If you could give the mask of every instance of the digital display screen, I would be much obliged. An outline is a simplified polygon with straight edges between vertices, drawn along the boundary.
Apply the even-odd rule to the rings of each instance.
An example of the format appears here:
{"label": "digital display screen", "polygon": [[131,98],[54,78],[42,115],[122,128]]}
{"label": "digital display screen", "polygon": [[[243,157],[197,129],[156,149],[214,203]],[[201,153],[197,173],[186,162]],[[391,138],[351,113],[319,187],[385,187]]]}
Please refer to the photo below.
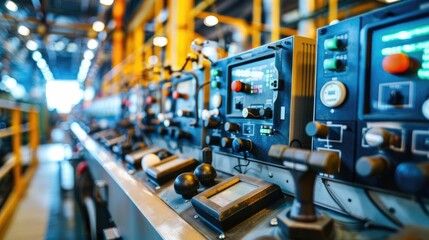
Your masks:
{"label": "digital display screen", "polygon": [[173,168],[180,164],[182,162],[179,157],[178,159],[177,157],[177,159],[169,161],[166,162],[156,166],[155,168],[158,172],[162,172],[169,169]]}
{"label": "digital display screen", "polygon": [[[372,39],[374,43],[372,50],[375,52],[381,51],[381,56],[385,57],[394,54],[403,53],[408,55],[413,60],[419,63],[421,63],[417,71],[417,78],[423,80],[429,80],[429,18],[425,18],[393,25],[379,30],[374,31]],[[373,53],[373,55],[377,56],[379,53]]]}
{"label": "digital display screen", "polygon": [[242,82],[251,86],[250,94],[260,94],[264,93],[265,89],[270,89],[269,81],[273,79],[278,79],[278,72],[275,66],[275,58],[269,58],[263,60],[233,67],[231,70],[231,82],[236,80]]}
{"label": "digital display screen", "polygon": [[243,196],[258,188],[257,186],[241,181],[232,186],[208,198],[211,201],[222,207],[226,206],[228,204],[237,200]]}

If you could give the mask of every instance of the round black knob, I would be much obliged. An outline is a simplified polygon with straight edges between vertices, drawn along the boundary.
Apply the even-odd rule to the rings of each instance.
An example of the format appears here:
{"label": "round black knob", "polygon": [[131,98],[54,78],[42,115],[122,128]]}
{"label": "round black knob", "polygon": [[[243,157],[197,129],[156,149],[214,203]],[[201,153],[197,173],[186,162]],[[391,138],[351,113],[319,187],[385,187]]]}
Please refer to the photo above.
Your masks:
{"label": "round black knob", "polygon": [[164,136],[168,134],[169,133],[168,129],[164,127],[160,127],[158,130],[158,132],[160,136]]}
{"label": "round black knob", "polygon": [[181,117],[194,117],[194,113],[193,111],[185,110],[178,110],[177,113],[178,116]]}
{"label": "round black knob", "polygon": [[194,174],[190,173],[182,173],[175,179],[174,184],[174,189],[176,193],[181,195],[185,199],[190,199],[197,194],[198,194],[199,182],[197,178]]}
{"label": "round black knob", "polygon": [[208,135],[205,140],[207,145],[214,145],[219,146],[221,142],[221,138],[218,136],[212,136]]}
{"label": "round black knob", "polygon": [[179,122],[168,119],[166,120],[164,120],[164,126],[167,127],[179,126],[180,124]]}
{"label": "round black knob", "polygon": [[226,148],[231,148],[232,146],[232,140],[230,138],[224,137],[221,139],[221,147]]}
{"label": "round black knob", "polygon": [[356,170],[359,175],[363,177],[375,176],[379,176],[386,172],[388,170],[389,166],[388,160],[383,156],[381,155],[378,155],[374,156],[368,156],[362,157],[357,161],[356,166]]}
{"label": "round black knob", "polygon": [[228,122],[227,121],[224,125],[224,130],[230,132],[235,132],[239,130],[239,125],[234,123]]}
{"label": "round black knob", "polygon": [[429,178],[429,163],[422,163],[418,164],[409,162],[405,162],[398,165],[395,171],[395,177],[398,188],[405,192],[412,194],[417,194],[428,188]]}
{"label": "round black knob", "polygon": [[253,145],[252,141],[247,139],[235,138],[233,141],[232,146],[234,151],[238,152],[251,151],[253,150]]}
{"label": "round black knob", "polygon": [[176,140],[183,139],[188,139],[192,136],[189,133],[181,130],[176,130],[174,133],[174,137]]}
{"label": "round black knob", "polygon": [[258,108],[244,108],[242,111],[242,117],[245,118],[254,119],[261,118],[260,111],[260,109]]}
{"label": "round black knob", "polygon": [[217,175],[216,171],[212,165],[204,163],[205,164],[200,164],[194,171],[195,176],[197,177],[201,184],[205,187],[210,187],[214,185],[215,183],[215,179]]}
{"label": "round black knob", "polygon": [[329,131],[329,127],[326,125],[322,123],[315,121],[313,122],[309,122],[306,126],[305,130],[308,136],[320,138],[326,138],[328,135]]}
{"label": "round black knob", "polygon": [[270,108],[263,108],[259,109],[259,116],[261,116],[263,118],[268,118],[266,119],[272,118],[272,109]]}
{"label": "round black knob", "polygon": [[215,129],[220,127],[220,121],[210,118],[206,120],[204,120],[204,127],[210,129]]}
{"label": "round black knob", "polygon": [[395,144],[398,140],[398,136],[386,130],[381,128],[375,127],[376,128],[371,128],[367,131],[365,132],[364,137],[366,141],[369,146],[383,148],[387,148],[391,145],[395,145]]}
{"label": "round black knob", "polygon": [[211,164],[212,162],[212,150],[208,147],[204,147],[202,150],[202,162],[204,163]]}
{"label": "round black knob", "polygon": [[167,151],[165,150],[160,150],[156,155],[158,156],[160,160],[164,159],[172,155]]}

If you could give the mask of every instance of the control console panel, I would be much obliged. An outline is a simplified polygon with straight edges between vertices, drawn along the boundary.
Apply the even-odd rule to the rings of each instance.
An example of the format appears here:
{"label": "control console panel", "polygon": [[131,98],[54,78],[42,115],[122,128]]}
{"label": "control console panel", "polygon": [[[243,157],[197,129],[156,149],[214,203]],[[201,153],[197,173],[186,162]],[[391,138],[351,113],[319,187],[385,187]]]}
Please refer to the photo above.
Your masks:
{"label": "control console panel", "polygon": [[307,133],[313,137],[313,150],[336,151],[341,157],[341,165],[338,174],[324,175],[326,177],[355,182],[366,186],[404,193],[429,196],[428,186],[429,178],[429,27],[429,10],[422,8],[423,0],[397,4],[357,17],[342,21],[337,24],[318,29],[317,67],[316,74],[315,121],[307,125]]}
{"label": "control console panel", "polygon": [[204,126],[210,131],[206,138],[206,143],[211,146],[217,151],[224,154],[250,159],[280,164],[266,157],[271,145],[279,142],[303,148],[310,148],[311,140],[305,133],[305,123],[312,118],[313,108],[315,45],[314,40],[296,36],[283,39],[279,41],[256,48],[235,56],[218,61],[212,67],[212,77],[211,81],[210,104],[209,109],[203,110]]}

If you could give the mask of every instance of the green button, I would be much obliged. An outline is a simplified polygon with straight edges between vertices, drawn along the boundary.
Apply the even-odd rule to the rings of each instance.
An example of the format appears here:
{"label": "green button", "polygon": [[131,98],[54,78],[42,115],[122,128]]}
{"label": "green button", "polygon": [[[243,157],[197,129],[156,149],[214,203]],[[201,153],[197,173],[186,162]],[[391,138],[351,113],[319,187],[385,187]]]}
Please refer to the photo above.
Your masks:
{"label": "green button", "polygon": [[221,70],[216,69],[212,69],[211,71],[211,75],[214,76],[220,76],[221,74]]}
{"label": "green button", "polygon": [[323,66],[325,70],[338,70],[340,65],[340,61],[334,58],[329,58],[331,59],[325,59],[323,63]]}
{"label": "green button", "polygon": [[341,45],[341,40],[335,38],[331,38],[329,39],[325,39],[324,44],[325,51],[326,50],[336,50],[340,49]]}
{"label": "green button", "polygon": [[211,88],[219,88],[220,86],[220,82],[218,81],[212,81],[211,84]]}
{"label": "green button", "polygon": [[417,73],[417,74],[420,79],[429,80],[429,70],[423,69],[419,69]]}

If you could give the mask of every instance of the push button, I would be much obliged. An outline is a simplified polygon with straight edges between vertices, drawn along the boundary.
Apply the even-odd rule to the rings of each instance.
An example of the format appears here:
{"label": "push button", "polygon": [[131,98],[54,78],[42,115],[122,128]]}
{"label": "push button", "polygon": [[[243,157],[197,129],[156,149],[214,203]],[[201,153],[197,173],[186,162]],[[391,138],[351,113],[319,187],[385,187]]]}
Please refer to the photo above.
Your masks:
{"label": "push button", "polygon": [[325,38],[324,45],[325,50],[329,50],[333,51],[336,50],[340,50],[342,48],[342,44],[341,40],[340,40],[336,38],[328,38],[330,39],[326,39]]}
{"label": "push button", "polygon": [[336,71],[341,69],[342,65],[340,60],[334,58],[324,59],[323,66],[325,70],[327,70]]}
{"label": "push button", "polygon": [[382,62],[382,66],[384,70],[385,71],[392,74],[400,74],[406,72],[410,67],[411,63],[410,59],[406,54],[402,53],[398,53],[396,54],[392,54],[385,57],[384,58]]}
{"label": "push button", "polygon": [[413,152],[421,154],[429,154],[429,131],[414,131],[413,134]]}

